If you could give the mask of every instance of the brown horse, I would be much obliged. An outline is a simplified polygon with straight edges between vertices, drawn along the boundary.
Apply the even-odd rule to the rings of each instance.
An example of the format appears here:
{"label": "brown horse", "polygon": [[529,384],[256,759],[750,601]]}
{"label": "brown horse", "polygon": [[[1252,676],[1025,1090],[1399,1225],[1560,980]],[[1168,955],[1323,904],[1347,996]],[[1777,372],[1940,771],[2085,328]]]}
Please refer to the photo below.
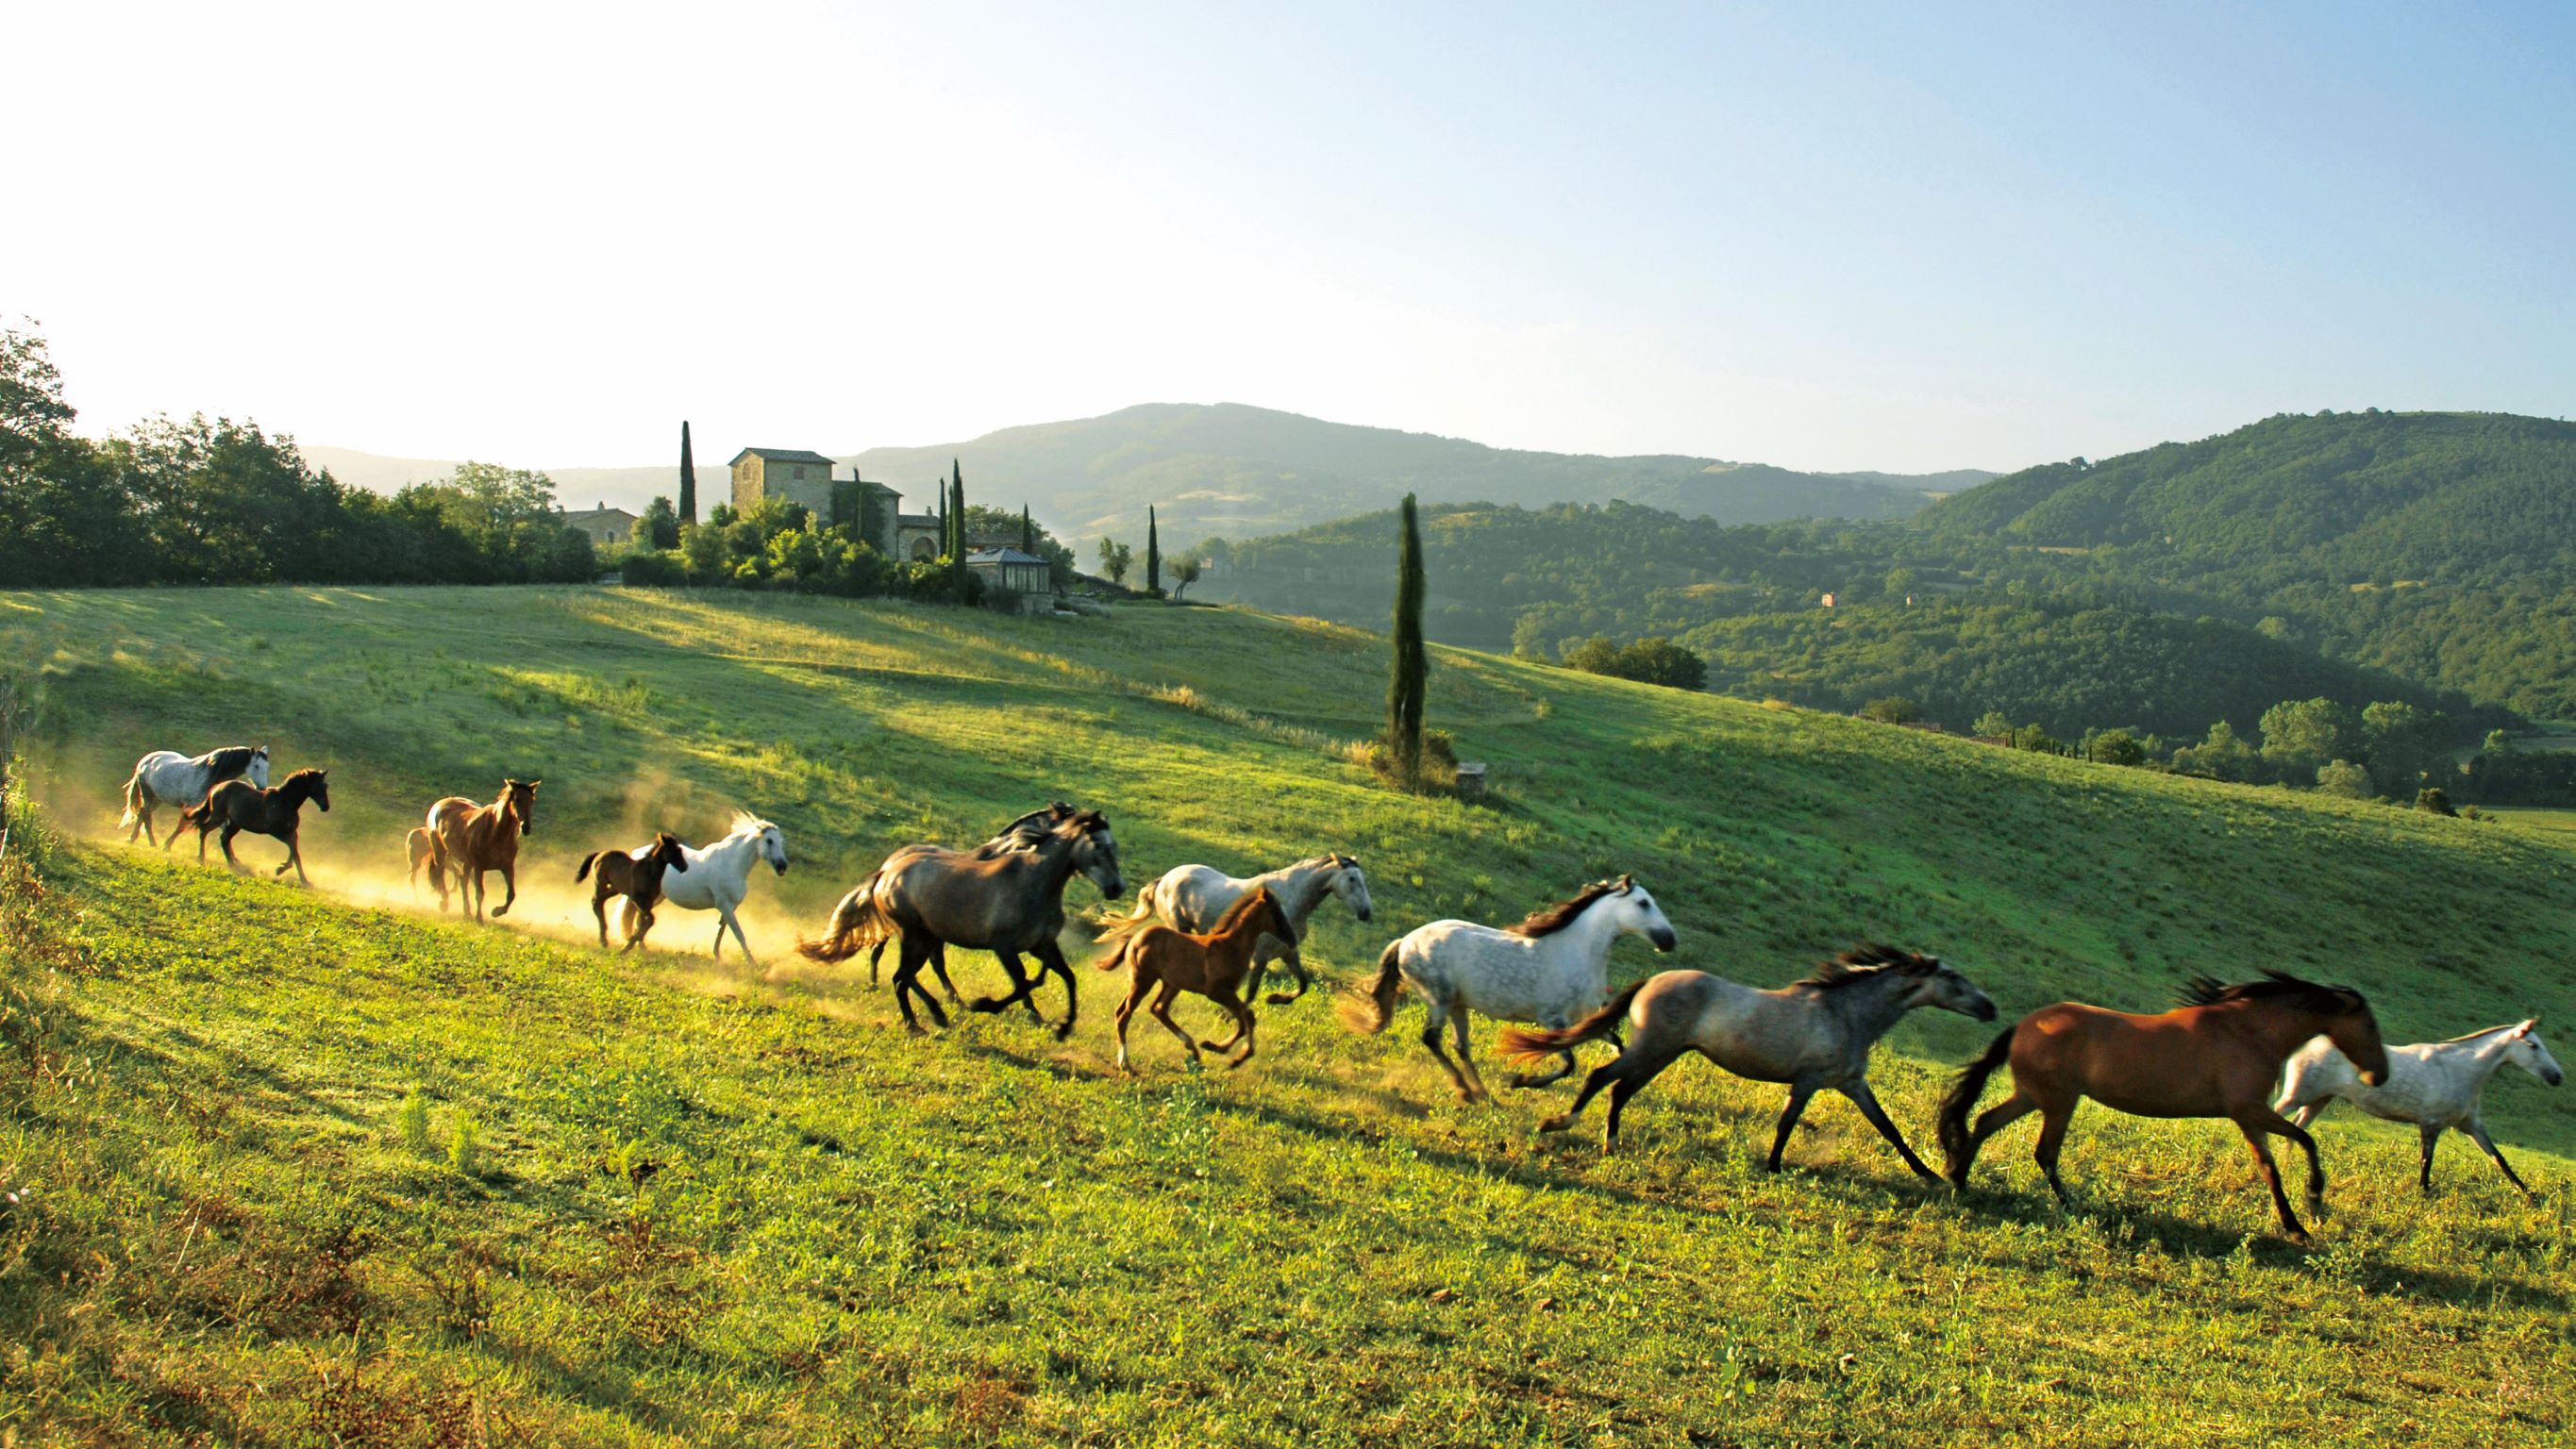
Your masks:
{"label": "brown horse", "polygon": [[227,864],[237,872],[245,869],[235,856],[231,845],[236,835],[245,831],[276,837],[288,846],[289,855],[272,873],[281,876],[291,865],[304,885],[310,884],[300,860],[299,815],[301,806],[309,799],[326,813],[330,810],[325,770],[310,767],[293,772],[279,787],[264,789],[238,777],[216,785],[203,804],[183,815],[183,823],[197,830],[202,863],[207,833],[220,829],[220,847]]}
{"label": "brown horse", "polygon": [[[1116,1012],[1119,1068],[1128,1071],[1126,1036],[1129,1020],[1150,989],[1160,987],[1149,1011],[1181,1040],[1195,1069],[1200,1063],[1199,1047],[1222,1054],[1241,1042],[1241,1051],[1227,1065],[1237,1069],[1254,1054],[1255,1019],[1241,992],[1253,970],[1255,954],[1267,937],[1280,941],[1288,968],[1302,975],[1295,928],[1277,897],[1261,885],[1236,901],[1207,933],[1189,933],[1148,919],[1132,917],[1113,926],[1105,938],[1113,947],[1096,964],[1104,972],[1125,963],[1132,973],[1128,994]],[[1197,1043],[1171,1018],[1170,1007],[1184,990],[1208,997],[1235,1019],[1236,1033],[1224,1042]]]}
{"label": "brown horse", "polygon": [[520,837],[532,832],[535,793],[541,781],[505,779],[503,791],[492,805],[482,805],[463,797],[447,797],[430,806],[425,827],[430,837],[429,863],[433,885],[439,892],[441,910],[447,909],[450,885],[461,895],[470,895],[472,913],[477,921],[484,919],[484,874],[496,870],[505,875],[505,901],[489,913],[494,917],[505,916],[515,900],[515,869]]}
{"label": "brown horse", "polygon": [[[2227,1118],[2242,1132],[2290,1237],[2304,1243],[2308,1238],[2285,1193],[2265,1135],[2284,1136],[2307,1154],[2310,1211],[2322,1214],[2325,1180],[2312,1136],[2274,1110],[2269,1099],[2285,1059],[2311,1039],[2323,1035],[2348,1057],[2371,1086],[2385,1082],[2389,1067],[2373,1013],[2360,993],[2268,970],[2265,980],[2228,986],[2206,977],[2193,978],[2177,1010],[2155,1015],[2127,1014],[2076,1003],[2060,1003],[2036,1011],[1996,1038],[1984,1055],[1961,1072],[1941,1104],[1937,1129],[1953,1187],[1963,1187],[1978,1149],[1996,1130],[2036,1110],[2044,1115],[2035,1155],[2060,1203],[2072,1206],[2057,1170],[2060,1147],[2075,1107],[2088,1096],[2119,1112],[2158,1118]],[[1968,1116],[1991,1072],[2009,1059],[2015,1092],[1969,1125]]]}
{"label": "brown horse", "polygon": [[635,904],[635,920],[622,951],[640,949],[655,919],[653,909],[660,899],[665,871],[674,870],[684,873],[689,869],[680,840],[666,832],[659,832],[650,845],[632,853],[612,849],[585,855],[576,873],[576,883],[590,877],[595,862],[598,874],[593,887],[593,911],[598,924],[601,947],[606,948],[605,901],[622,895]]}
{"label": "brown horse", "polygon": [[[946,1013],[916,979],[921,968],[941,958],[947,945],[992,951],[1013,983],[1011,995],[978,999],[971,1009],[987,1013],[1025,1002],[1033,1018],[1041,1019],[1030,993],[1050,973],[1063,977],[1068,993],[1067,1017],[1054,1028],[1059,1040],[1071,1034],[1077,1009],[1075,979],[1056,941],[1066,922],[1061,895],[1078,870],[1109,900],[1125,891],[1110,825],[1100,813],[1061,805],[1024,816],[977,850],[961,851],[923,844],[900,848],[837,904],[822,939],[799,942],[799,953],[815,961],[836,962],[898,938],[902,955],[892,985],[908,1032],[922,1031],[907,996],[918,995],[940,1027],[947,1026]],[[1022,971],[1021,955],[1035,956],[1041,969],[1034,979]]]}

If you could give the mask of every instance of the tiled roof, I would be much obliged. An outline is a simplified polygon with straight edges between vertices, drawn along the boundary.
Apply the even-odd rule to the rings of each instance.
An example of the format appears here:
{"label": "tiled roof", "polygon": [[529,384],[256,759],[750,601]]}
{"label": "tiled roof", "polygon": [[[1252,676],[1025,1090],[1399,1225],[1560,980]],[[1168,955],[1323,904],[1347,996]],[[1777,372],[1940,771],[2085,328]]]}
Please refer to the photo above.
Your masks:
{"label": "tiled roof", "polygon": [[818,463],[830,466],[833,460],[821,454],[807,450],[797,450],[751,447],[746,447],[727,464],[738,464],[744,457],[757,456],[769,461],[800,463]]}
{"label": "tiled roof", "polygon": [[1023,564],[1046,565],[1049,560],[1016,549],[1006,548],[983,550],[970,553],[967,558],[968,564]]}

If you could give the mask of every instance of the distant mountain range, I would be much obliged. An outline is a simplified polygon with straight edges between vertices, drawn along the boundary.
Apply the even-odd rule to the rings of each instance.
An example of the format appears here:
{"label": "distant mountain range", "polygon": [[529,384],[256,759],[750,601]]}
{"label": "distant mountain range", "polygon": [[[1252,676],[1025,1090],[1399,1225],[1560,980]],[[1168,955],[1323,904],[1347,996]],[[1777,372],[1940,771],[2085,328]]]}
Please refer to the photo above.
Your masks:
{"label": "distant mountain range", "polygon": [[[1157,509],[1165,542],[1177,548],[1212,535],[1244,537],[1276,533],[1388,507],[1408,491],[1432,501],[1524,504],[1626,500],[1725,523],[1764,522],[1803,517],[1894,519],[1910,517],[1931,500],[1998,475],[1967,469],[1924,475],[1816,473],[1679,455],[1608,457],[1499,449],[1460,439],[1341,424],[1239,404],[1147,404],[1095,418],[1008,428],[969,441],[839,455],[866,476],[903,490],[909,507],[927,504],[953,458],[963,469],[970,501],[1001,507],[1026,506],[1058,534],[1078,541],[1106,533],[1141,542],[1148,504]],[[567,507],[605,503],[633,510],[676,487],[676,464],[623,468],[548,468]],[[304,456],[345,482],[383,492],[450,473],[453,462],[383,457],[339,448],[306,446]],[[710,443],[697,462],[701,499],[725,497],[725,461],[740,444]],[[760,445],[805,446],[808,439],[762,438]]]}

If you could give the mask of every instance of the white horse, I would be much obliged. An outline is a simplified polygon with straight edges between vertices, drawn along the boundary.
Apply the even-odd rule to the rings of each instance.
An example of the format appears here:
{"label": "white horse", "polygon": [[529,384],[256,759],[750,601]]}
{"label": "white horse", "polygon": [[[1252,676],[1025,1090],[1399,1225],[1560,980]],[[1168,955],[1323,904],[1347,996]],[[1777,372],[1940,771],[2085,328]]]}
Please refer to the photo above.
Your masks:
{"label": "white horse", "polygon": [[[1178,865],[1146,887],[1128,920],[1131,925],[1153,915],[1182,932],[1208,934],[1235,902],[1256,888],[1269,887],[1301,941],[1309,920],[1327,896],[1340,898],[1363,924],[1373,918],[1373,907],[1363,870],[1354,858],[1337,852],[1321,855],[1251,878],[1234,878],[1204,864]],[[1279,942],[1265,935],[1258,944],[1245,994],[1247,1000],[1259,995],[1267,964],[1287,954]],[[1269,1004],[1284,1005],[1305,994],[1311,980],[1299,957],[1287,956],[1298,986],[1293,993],[1272,993]]]}
{"label": "white horse", "polygon": [[[1430,1009],[1422,1041],[1451,1077],[1463,1101],[1490,1100],[1468,1047],[1469,1013],[1478,1012],[1504,1020],[1561,1029],[1599,1010],[1607,998],[1606,965],[1610,950],[1622,934],[1643,935],[1660,952],[1674,949],[1675,931],[1648,892],[1624,875],[1615,881],[1598,882],[1511,927],[1499,929],[1460,920],[1442,920],[1421,927],[1387,946],[1367,997],[1345,1001],[1345,1023],[1353,1030],[1374,1035],[1391,1021],[1402,987],[1409,984]],[[1453,1064],[1439,1040],[1443,1024],[1453,1024],[1460,1061]],[[1515,1086],[1539,1086],[1561,1078],[1572,1065],[1569,1052],[1566,1065],[1546,1079],[1515,1077]]]}
{"label": "white horse", "polygon": [[2305,1128],[2335,1097],[2350,1101],[2367,1113],[2385,1120],[2412,1122],[2419,1127],[2421,1154],[2419,1185],[2429,1192],[2436,1143],[2444,1129],[2456,1129],[2471,1137],[2515,1187],[2531,1194],[2487,1134],[2480,1117],[2482,1093],[2495,1073],[2509,1061],[2553,1087],[2563,1081],[2563,1070],[2536,1033],[2537,1017],[2440,1042],[2388,1047],[2389,1079],[2377,1088],[2363,1084],[2351,1062],[2323,1036],[2309,1042],[2287,1061],[2283,1090],[2274,1110]]}
{"label": "white horse", "polygon": [[[685,869],[665,876],[661,905],[718,912],[713,951],[719,961],[726,929],[730,929],[748,963],[758,965],[735,914],[747,895],[748,883],[754,864],[765,860],[780,877],[787,873],[789,862],[781,831],[773,823],[739,812],[728,835],[701,850],[682,846]],[[620,939],[631,941],[640,918],[632,899],[620,898],[619,923]],[[639,858],[651,849],[632,853]]]}
{"label": "white horse", "polygon": [[152,820],[156,805],[170,805],[185,812],[203,804],[215,785],[240,776],[265,791],[269,784],[270,747],[227,746],[190,759],[167,749],[146,754],[137,763],[122,792],[124,809],[117,825],[128,830],[127,843],[140,831],[150,843],[164,843],[154,838]]}

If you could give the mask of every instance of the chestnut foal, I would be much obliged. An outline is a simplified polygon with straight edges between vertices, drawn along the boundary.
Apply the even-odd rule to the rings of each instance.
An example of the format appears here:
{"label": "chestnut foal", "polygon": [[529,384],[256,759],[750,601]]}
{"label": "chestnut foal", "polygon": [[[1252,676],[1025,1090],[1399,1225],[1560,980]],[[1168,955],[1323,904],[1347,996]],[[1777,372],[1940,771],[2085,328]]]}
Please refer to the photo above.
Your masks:
{"label": "chestnut foal", "polygon": [[1114,944],[1096,965],[1105,972],[1125,963],[1132,973],[1128,994],[1116,1012],[1119,1068],[1129,1070],[1126,1037],[1129,1021],[1150,988],[1160,987],[1148,1010],[1181,1040],[1195,1069],[1200,1063],[1200,1045],[1172,1019],[1170,1006],[1183,991],[1207,996],[1236,1020],[1236,1034],[1223,1042],[1205,1041],[1206,1049],[1224,1054],[1240,1041],[1242,1049],[1227,1065],[1237,1069],[1253,1055],[1255,1019],[1240,993],[1253,969],[1255,953],[1266,936],[1281,942],[1282,959],[1291,970],[1303,974],[1294,928],[1278,898],[1264,885],[1240,897],[1206,933],[1191,933],[1135,916],[1116,924],[1106,938]]}

